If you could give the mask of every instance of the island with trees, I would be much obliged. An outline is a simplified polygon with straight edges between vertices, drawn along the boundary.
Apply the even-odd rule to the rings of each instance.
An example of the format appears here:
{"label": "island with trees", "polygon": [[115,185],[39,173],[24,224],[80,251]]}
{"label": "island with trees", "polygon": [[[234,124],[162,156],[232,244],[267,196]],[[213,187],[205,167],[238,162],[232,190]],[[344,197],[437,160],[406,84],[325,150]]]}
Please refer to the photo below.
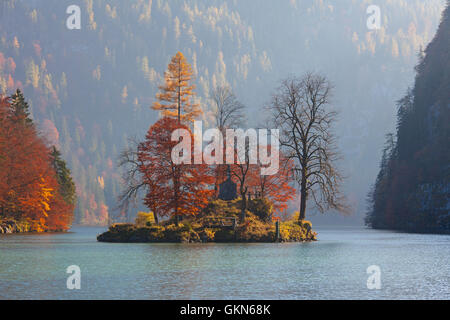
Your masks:
{"label": "island with trees", "polygon": [[[323,75],[312,73],[286,79],[275,91],[266,110],[270,115],[267,122],[280,130],[279,136],[271,135],[271,143],[259,144],[258,153],[272,154],[277,151],[278,170],[274,174],[266,175],[260,174],[268,165],[259,158],[256,162],[251,160],[251,138],[245,137],[242,155],[236,148],[226,154],[222,150],[237,137],[229,138],[230,130],[245,127],[244,106],[227,86],[218,86],[212,90],[213,116],[220,138],[210,137],[211,144],[205,147],[213,161],[195,161],[199,155],[195,145],[196,129],[192,130],[194,120],[199,120],[205,111],[195,102],[194,72],[182,53],[178,52],[172,59],[165,74],[165,80],[152,106],[160,115],[160,119],[149,128],[144,141],[130,140],[129,147],[120,154],[119,165],[122,170],[125,187],[119,199],[121,212],[129,210],[130,203],[142,200],[149,212],[139,212],[134,223],[113,223],[106,232],[98,236],[98,241],[111,242],[250,242],[305,241],[316,240],[316,234],[306,219],[307,201],[311,200],[319,212],[334,210],[344,212],[348,209],[345,199],[340,192],[342,178],[336,165],[339,155],[335,146],[335,139],[332,129],[337,114],[330,104],[332,86]],[[293,216],[287,213],[289,201],[299,199],[299,209]],[[173,138],[173,133],[178,130],[187,134]],[[225,164],[225,157],[230,157],[236,161]],[[183,159],[181,163],[174,160],[174,155]],[[185,149],[178,149],[182,141]]]}

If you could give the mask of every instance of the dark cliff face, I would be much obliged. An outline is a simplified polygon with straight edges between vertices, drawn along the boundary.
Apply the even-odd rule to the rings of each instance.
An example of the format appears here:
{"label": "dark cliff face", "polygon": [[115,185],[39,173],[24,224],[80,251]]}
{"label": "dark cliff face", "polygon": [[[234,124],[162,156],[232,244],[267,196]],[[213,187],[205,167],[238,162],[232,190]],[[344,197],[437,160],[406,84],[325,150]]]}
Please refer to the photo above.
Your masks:
{"label": "dark cliff face", "polygon": [[449,1],[443,15],[441,23],[436,35],[424,52],[419,55],[419,62],[416,69],[417,73],[414,86],[398,103],[397,134],[388,136],[378,176],[373,190],[369,195],[370,206],[366,221],[368,225],[377,228],[384,228],[423,232],[450,232],[450,68],[450,3]]}

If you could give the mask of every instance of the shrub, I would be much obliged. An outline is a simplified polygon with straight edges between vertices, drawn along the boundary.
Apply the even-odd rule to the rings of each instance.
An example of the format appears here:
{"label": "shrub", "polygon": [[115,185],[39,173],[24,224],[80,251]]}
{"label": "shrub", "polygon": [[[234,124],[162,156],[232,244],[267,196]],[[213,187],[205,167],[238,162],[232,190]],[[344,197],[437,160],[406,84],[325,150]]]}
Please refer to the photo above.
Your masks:
{"label": "shrub", "polygon": [[240,207],[239,200],[228,201],[224,201],[219,199],[214,200],[210,201],[203,211],[203,215],[208,216],[222,217],[229,216],[239,216],[240,212]]}
{"label": "shrub", "polygon": [[269,224],[262,221],[260,219],[250,212],[247,212],[244,222],[239,225],[236,230],[236,234],[239,241],[250,242],[268,241],[272,241],[273,239],[275,227],[273,224]]}
{"label": "shrub", "polygon": [[295,221],[290,221],[282,223],[281,222],[280,229],[280,233],[281,241],[301,241],[306,239],[305,229],[301,226]]}
{"label": "shrub", "polygon": [[209,242],[211,242],[215,240],[215,236],[216,232],[215,233],[214,229],[206,228],[200,233],[200,239],[202,239],[202,241]]}
{"label": "shrub", "polygon": [[109,227],[109,231],[114,232],[128,232],[132,231],[137,227],[133,224],[129,223],[115,223]]}
{"label": "shrub", "polygon": [[304,220],[302,226],[306,229],[312,229],[312,223],[310,221],[306,220]]}
{"label": "shrub", "polygon": [[248,204],[248,210],[254,214],[260,219],[263,221],[268,222],[271,220],[273,211],[273,204],[268,200],[264,198],[262,199],[254,199],[249,201]]}
{"label": "shrub", "polygon": [[137,215],[135,221],[136,226],[138,227],[142,227],[149,226],[155,223],[154,215],[153,212],[148,212],[148,213],[140,211]]}

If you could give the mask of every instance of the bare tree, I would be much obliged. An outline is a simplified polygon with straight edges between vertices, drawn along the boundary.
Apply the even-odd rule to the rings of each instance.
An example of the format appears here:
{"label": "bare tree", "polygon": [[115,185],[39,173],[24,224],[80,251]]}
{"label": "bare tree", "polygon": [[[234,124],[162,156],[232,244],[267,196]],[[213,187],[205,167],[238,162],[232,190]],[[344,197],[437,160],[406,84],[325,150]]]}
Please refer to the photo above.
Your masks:
{"label": "bare tree", "polygon": [[244,112],[245,106],[241,103],[238,100],[232,91],[230,87],[226,86],[218,86],[211,91],[210,96],[213,102],[213,106],[214,108],[213,112],[216,123],[217,128],[224,134],[224,130],[228,128],[234,128],[241,127],[245,122],[245,116]]}
{"label": "bare tree", "polygon": [[309,197],[313,199],[317,209],[321,212],[331,209],[347,213],[348,208],[344,197],[340,191],[341,184],[343,178],[335,166],[339,156],[335,144],[335,138],[332,130],[332,126],[337,116],[336,112],[330,109],[330,99],[332,87],[328,80],[323,76],[312,73],[308,73],[300,78],[294,77],[283,80],[272,99],[270,107],[274,124],[280,131],[280,146],[288,158],[294,160],[294,175],[300,186],[300,208],[299,221],[304,220],[306,215],[306,204]]}
{"label": "bare tree", "polygon": [[[226,129],[237,128],[242,127],[246,121],[245,112],[244,114],[245,106],[239,102],[229,86],[218,86],[211,91],[210,96],[213,103],[213,114],[217,127],[221,132],[224,138],[224,147],[225,145],[225,141]],[[225,177],[226,165],[217,165],[215,172],[215,196],[217,197],[219,190],[219,182]]]}
{"label": "bare tree", "polygon": [[[117,209],[127,213],[127,222],[130,202],[135,206],[140,193],[147,190],[148,186],[145,182],[139,169],[140,163],[138,159],[138,151],[139,143],[136,138],[133,138],[128,141],[130,146],[121,152],[118,159],[118,165],[122,170],[122,179],[124,188],[118,197],[118,203]],[[157,213],[153,210],[155,221],[158,225],[158,218]]]}
{"label": "bare tree", "polygon": [[242,162],[237,161],[232,167],[231,174],[233,176],[238,180],[239,184],[239,193],[241,197],[241,221],[245,221],[244,220],[246,216],[247,202],[247,195],[248,189],[247,182],[251,173],[251,169],[249,154],[249,144],[246,140],[245,149],[245,157]]}

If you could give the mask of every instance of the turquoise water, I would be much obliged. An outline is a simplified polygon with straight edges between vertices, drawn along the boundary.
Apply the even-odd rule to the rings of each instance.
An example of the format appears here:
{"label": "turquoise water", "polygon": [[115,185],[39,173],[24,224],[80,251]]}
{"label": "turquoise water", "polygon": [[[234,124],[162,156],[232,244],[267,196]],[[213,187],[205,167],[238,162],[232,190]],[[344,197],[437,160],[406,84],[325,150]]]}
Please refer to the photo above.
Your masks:
{"label": "turquoise water", "polygon": [[[34,235],[0,235],[0,299],[450,299],[450,235],[423,235],[399,233],[352,228],[318,228],[319,241],[314,243],[270,244],[113,244],[96,242],[96,235],[104,230],[97,228],[74,228],[73,233]],[[66,267],[77,264],[81,269],[81,290],[69,290],[66,286]],[[367,288],[367,268],[372,264],[380,267],[381,290],[371,290]]]}

